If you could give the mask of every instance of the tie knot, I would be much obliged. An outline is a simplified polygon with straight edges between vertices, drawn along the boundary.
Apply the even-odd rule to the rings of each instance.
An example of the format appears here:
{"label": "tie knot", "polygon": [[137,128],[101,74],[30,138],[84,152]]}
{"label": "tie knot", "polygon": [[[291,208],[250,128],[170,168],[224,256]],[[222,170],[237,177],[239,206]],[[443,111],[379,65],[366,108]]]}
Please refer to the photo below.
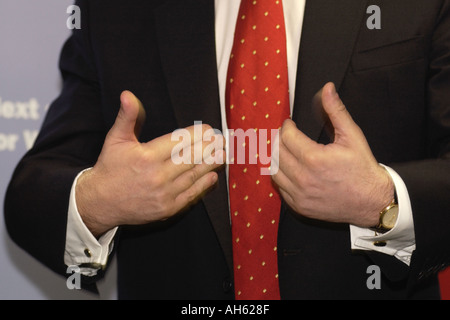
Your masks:
{"label": "tie knot", "polygon": [[242,0],[241,5],[240,11],[240,15],[239,19],[246,22],[262,22],[269,23],[272,21],[277,21],[284,24],[283,6],[281,0]]}

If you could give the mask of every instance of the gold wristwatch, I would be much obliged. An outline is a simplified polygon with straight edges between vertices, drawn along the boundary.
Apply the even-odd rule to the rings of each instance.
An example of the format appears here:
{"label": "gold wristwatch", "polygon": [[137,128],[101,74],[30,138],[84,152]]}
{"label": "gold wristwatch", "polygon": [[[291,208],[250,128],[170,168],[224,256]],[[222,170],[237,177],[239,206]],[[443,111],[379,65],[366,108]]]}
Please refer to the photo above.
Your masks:
{"label": "gold wristwatch", "polygon": [[399,210],[397,198],[396,196],[393,201],[384,209],[380,212],[380,217],[378,225],[374,228],[372,229],[375,231],[382,234],[387,232],[393,229],[397,221],[398,217]]}

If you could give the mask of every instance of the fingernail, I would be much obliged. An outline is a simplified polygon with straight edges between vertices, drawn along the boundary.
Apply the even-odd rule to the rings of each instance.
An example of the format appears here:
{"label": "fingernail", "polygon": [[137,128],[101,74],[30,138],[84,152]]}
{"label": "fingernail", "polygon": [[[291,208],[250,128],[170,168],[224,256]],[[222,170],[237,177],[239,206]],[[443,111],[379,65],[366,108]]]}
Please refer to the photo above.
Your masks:
{"label": "fingernail", "polygon": [[333,97],[338,98],[339,98],[339,95],[336,89],[335,85],[333,85],[332,88],[331,94],[332,92]]}

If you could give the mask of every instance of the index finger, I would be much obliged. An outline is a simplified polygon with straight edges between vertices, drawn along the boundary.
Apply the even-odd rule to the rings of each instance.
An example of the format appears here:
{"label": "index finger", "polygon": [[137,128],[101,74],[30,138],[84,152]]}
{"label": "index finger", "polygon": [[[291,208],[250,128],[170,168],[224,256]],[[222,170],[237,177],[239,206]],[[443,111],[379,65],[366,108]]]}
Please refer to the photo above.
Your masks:
{"label": "index finger", "polygon": [[195,124],[195,125],[182,129],[178,129],[173,132],[157,138],[145,143],[146,148],[155,150],[155,154],[156,160],[164,161],[170,159],[171,159],[173,152],[180,151],[201,141],[209,138],[215,134],[217,130],[213,130],[211,126],[204,124]]}

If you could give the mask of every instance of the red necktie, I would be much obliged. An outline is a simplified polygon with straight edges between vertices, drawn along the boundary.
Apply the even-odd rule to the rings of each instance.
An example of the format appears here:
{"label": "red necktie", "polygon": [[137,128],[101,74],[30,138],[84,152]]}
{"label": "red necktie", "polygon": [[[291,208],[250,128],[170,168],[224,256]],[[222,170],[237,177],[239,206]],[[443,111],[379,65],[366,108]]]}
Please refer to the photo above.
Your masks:
{"label": "red necktie", "polygon": [[[272,184],[270,175],[261,175],[261,168],[271,166],[265,159],[271,156],[271,146],[275,137],[271,130],[280,128],[283,122],[290,115],[285,25],[282,0],[242,0],[236,28],[234,44],[229,65],[226,94],[227,123],[234,146],[230,144],[229,189],[232,221],[233,251],[236,299],[253,300],[280,300],[278,278],[277,247],[278,224],[281,204],[280,196]],[[248,137],[244,140],[238,138],[243,136],[244,131]],[[246,161],[241,161],[243,153]]]}

